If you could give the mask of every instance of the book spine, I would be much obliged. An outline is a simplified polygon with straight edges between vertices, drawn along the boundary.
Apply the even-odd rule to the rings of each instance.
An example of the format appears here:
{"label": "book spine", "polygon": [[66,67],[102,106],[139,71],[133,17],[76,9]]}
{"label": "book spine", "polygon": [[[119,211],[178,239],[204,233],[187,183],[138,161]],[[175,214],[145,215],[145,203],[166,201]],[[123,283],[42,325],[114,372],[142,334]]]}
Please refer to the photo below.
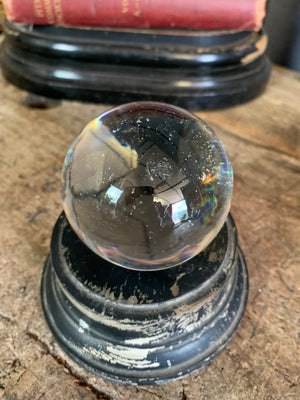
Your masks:
{"label": "book spine", "polygon": [[260,30],[265,14],[266,0],[174,0],[50,0],[4,0],[7,18],[15,22],[34,24],[81,25],[119,27],[190,28],[195,29],[221,29]]}

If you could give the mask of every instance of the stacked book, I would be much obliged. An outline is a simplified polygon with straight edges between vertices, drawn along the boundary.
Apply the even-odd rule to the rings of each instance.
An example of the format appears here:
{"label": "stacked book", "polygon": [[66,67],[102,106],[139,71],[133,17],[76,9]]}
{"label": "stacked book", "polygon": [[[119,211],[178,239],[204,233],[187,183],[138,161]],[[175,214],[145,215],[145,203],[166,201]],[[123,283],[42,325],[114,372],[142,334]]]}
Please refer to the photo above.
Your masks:
{"label": "stacked book", "polygon": [[222,29],[255,30],[260,30],[265,14],[265,8],[266,0],[245,0],[241,1],[231,0],[139,0],[79,0],[75,2],[71,0],[5,0],[5,4],[7,16],[11,21],[33,24],[81,25],[92,26],[162,28],[209,29],[217,30]]}

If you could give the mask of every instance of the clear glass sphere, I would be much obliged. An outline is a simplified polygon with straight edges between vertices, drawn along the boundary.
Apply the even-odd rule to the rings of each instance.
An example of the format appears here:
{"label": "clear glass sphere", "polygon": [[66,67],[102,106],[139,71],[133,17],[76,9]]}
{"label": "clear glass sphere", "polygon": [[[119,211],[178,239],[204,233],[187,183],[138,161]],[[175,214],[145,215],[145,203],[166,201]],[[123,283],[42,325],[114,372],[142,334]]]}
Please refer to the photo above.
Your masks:
{"label": "clear glass sphere", "polygon": [[103,258],[123,267],[141,270],[163,269],[177,265],[196,255],[208,245],[221,229],[229,212],[233,179],[231,166],[222,144],[205,122],[184,110],[167,104],[151,102],[138,102],[123,105],[107,112],[90,122],[71,146],[66,157],[63,170],[62,195],[65,213],[73,229],[88,247]]}

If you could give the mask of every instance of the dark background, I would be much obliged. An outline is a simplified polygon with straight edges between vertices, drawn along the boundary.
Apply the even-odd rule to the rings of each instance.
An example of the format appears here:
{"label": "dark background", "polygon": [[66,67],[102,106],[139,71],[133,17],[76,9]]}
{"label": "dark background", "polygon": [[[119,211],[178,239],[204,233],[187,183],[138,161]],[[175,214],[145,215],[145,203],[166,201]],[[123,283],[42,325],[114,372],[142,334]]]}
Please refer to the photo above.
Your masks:
{"label": "dark background", "polygon": [[295,70],[300,71],[300,0],[268,0],[267,15],[265,21],[265,29],[269,37],[268,53],[273,63],[285,66]]}

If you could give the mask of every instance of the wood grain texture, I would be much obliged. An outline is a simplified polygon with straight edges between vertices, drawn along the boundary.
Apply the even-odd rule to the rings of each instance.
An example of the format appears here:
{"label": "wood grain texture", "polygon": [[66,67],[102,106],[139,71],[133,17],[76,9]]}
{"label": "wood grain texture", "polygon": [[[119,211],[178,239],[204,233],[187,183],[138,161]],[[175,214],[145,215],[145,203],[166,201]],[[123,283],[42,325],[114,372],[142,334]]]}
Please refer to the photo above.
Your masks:
{"label": "wood grain texture", "polygon": [[0,129],[0,167],[1,173],[0,204],[0,397],[7,400],[74,399],[212,400],[216,399],[241,400],[245,399],[292,400],[299,398],[299,329],[300,309],[299,305],[300,221],[300,87],[299,76],[284,70],[274,69],[271,80],[265,93],[257,99],[242,106],[216,112],[197,113],[211,125],[223,142],[233,165],[235,179],[232,212],[239,231],[239,240],[247,261],[250,278],[250,290],[247,310],[237,334],[232,342],[209,366],[185,379],[157,387],[135,387],[116,384],[91,375],[77,366],[58,348],[44,320],[40,302],[40,276],[48,253],[52,228],[62,208],[60,197],[60,172],[65,154],[70,144],[86,123],[110,107],[72,102],[64,102],[58,107],[42,109],[30,109],[19,103],[24,93],[1,79]]}

